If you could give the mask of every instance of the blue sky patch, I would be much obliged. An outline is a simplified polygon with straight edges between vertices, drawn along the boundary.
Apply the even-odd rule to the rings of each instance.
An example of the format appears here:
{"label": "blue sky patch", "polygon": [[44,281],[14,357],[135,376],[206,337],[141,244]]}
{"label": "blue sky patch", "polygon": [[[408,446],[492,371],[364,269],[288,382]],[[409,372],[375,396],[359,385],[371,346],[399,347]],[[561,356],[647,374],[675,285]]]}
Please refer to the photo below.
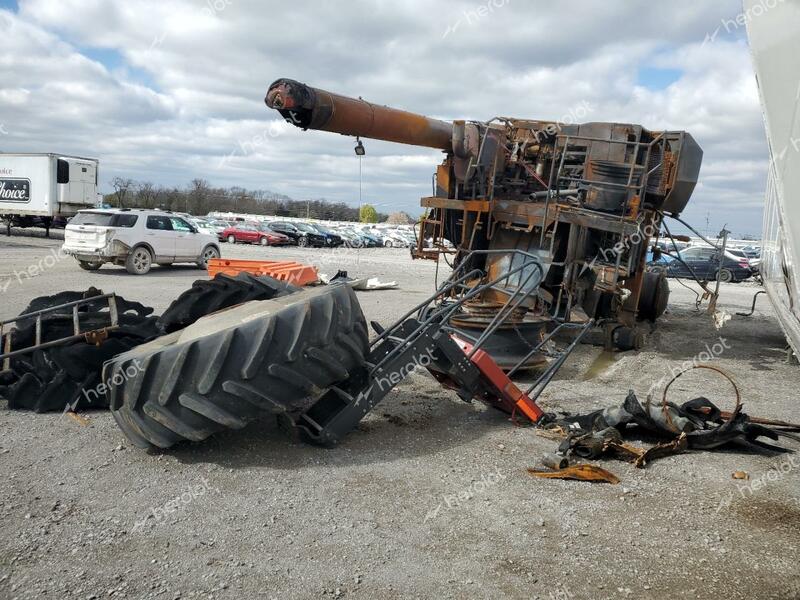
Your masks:
{"label": "blue sky patch", "polygon": [[127,81],[145,86],[158,91],[158,87],[149,73],[144,70],[130,66],[126,61],[123,55],[115,49],[108,48],[86,47],[76,47],[76,50],[88,58],[102,64],[114,75]]}
{"label": "blue sky patch", "polygon": [[77,51],[85,56],[104,65],[110,72],[126,66],[126,63],[123,57],[117,50],[106,48],[84,47],[76,47]]}
{"label": "blue sky patch", "polygon": [[643,67],[639,69],[637,77],[637,84],[652,90],[661,90],[666,88],[679,79],[683,75],[683,71],[679,69],[650,67]]}

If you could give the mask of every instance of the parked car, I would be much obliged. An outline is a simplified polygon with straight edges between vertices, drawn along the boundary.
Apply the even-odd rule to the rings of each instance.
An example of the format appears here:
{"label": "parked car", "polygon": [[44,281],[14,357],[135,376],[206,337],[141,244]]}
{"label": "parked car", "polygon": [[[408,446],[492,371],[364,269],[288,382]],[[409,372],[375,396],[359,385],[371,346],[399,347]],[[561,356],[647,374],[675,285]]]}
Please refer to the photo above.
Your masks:
{"label": "parked car", "polygon": [[742,248],[742,249],[749,258],[755,258],[760,259],[761,255],[761,248],[756,246],[746,246]]}
{"label": "parked car", "polygon": [[384,246],[398,248],[410,247],[414,243],[398,231],[387,231],[385,234]]}
{"label": "parked car", "polygon": [[351,248],[356,248],[365,247],[364,239],[354,231],[349,229],[340,227],[335,231],[342,239],[345,246]]}
{"label": "parked car", "polygon": [[224,241],[222,234],[225,229],[233,225],[233,222],[226,221],[222,220],[212,220],[208,222],[218,236],[220,241]]}
{"label": "parked car", "polygon": [[708,281],[716,279],[718,271],[721,282],[737,282],[745,280],[752,276],[753,270],[746,259],[736,257],[727,250],[720,265],[719,252],[715,247],[693,246],[681,251],[679,255],[683,262],[675,259],[670,260],[664,265],[651,263],[647,266],[652,270],[663,270],[670,277],[691,277],[692,271],[699,279]]}
{"label": "parked car", "polygon": [[674,260],[672,257],[662,253],[657,260],[654,260],[654,255],[651,249],[646,252],[646,260],[647,270],[656,272],[665,270],[668,263]]}
{"label": "parked car", "polygon": [[295,222],[294,224],[297,229],[309,235],[313,234],[319,236],[314,243],[310,236],[308,239],[312,246],[317,244],[322,247],[334,247],[336,244],[341,245],[342,241],[340,237],[333,234],[324,232],[320,226],[301,222]]}
{"label": "parked car", "polygon": [[197,228],[199,232],[215,235],[216,231],[206,219],[200,217],[196,217],[185,213],[175,213],[179,216]]}
{"label": "parked car", "polygon": [[290,237],[286,235],[273,230],[265,223],[258,223],[256,226],[259,231],[267,236],[270,246],[283,246],[292,244],[292,241]]}
{"label": "parked car", "polygon": [[364,228],[360,231],[366,235],[373,239],[377,244],[377,246],[385,246],[387,238],[385,234],[379,230],[375,228]]}
{"label": "parked car", "polygon": [[417,247],[417,240],[413,232],[400,232],[402,237],[408,242],[408,247]]}
{"label": "parked car", "polygon": [[760,258],[755,257],[750,255],[742,249],[732,249],[734,248],[728,250],[732,255],[739,259],[743,259],[747,261],[752,270],[757,271],[760,264]]}
{"label": "parked car", "polygon": [[65,228],[63,251],[77,259],[81,268],[91,271],[97,270],[105,263],[124,265],[129,273],[140,275],[148,273],[153,264],[164,265],[175,263],[192,262],[205,269],[209,259],[221,257],[216,235],[203,233],[186,220],[170,212],[154,210],[134,209],[93,209],[79,211]]}
{"label": "parked car", "polygon": [[287,236],[292,240],[294,244],[301,246],[324,247],[326,244],[325,237],[309,226],[301,229],[302,223],[295,223],[284,221],[274,221],[268,223],[268,227],[274,231],[281,233]]}
{"label": "parked car", "polygon": [[338,247],[343,245],[344,241],[342,237],[336,233],[328,229],[323,226],[316,224],[306,224],[325,237],[325,245],[328,247]]}
{"label": "parked car", "polygon": [[365,247],[374,248],[383,246],[382,240],[373,235],[369,232],[365,230],[354,230],[356,234],[362,238]]}
{"label": "parked car", "polygon": [[260,225],[245,223],[238,223],[229,227],[222,231],[221,237],[229,243],[243,243],[258,244],[264,246],[273,245],[286,245],[289,241],[287,236],[275,232],[268,228],[262,229]]}
{"label": "parked car", "polygon": [[669,252],[672,254],[674,254],[683,250],[689,246],[689,242],[676,241],[672,242],[674,241],[667,239],[665,240],[661,240],[656,244],[662,251]]}

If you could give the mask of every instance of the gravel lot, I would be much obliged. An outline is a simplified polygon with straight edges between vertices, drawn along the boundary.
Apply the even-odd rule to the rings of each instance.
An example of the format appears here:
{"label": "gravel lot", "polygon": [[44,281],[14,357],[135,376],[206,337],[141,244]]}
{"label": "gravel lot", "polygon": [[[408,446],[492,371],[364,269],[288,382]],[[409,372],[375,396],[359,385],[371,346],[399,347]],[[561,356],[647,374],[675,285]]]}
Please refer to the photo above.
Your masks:
{"label": "gravel lot", "polygon": [[[640,471],[623,462],[603,462],[623,480],[619,486],[533,479],[524,471],[557,444],[514,425],[500,412],[461,402],[425,374],[414,373],[337,449],[325,450],[294,442],[267,421],[157,454],[132,448],[107,412],[87,413],[88,425],[61,414],[38,415],[7,410],[0,400],[0,598],[501,598],[800,598],[800,457],[775,458],[730,452],[696,453],[665,458]],[[621,402],[630,388],[644,394],[651,384],[724,337],[728,347],[715,361],[738,378],[747,413],[800,422],[800,367],[786,362],[783,336],[764,297],[752,318],[735,317],[717,332],[706,314],[694,311],[694,294],[673,282],[670,308],[644,350],[606,356],[595,346],[579,347],[539,401],[549,410],[586,411]],[[117,266],[84,273],[73,259],[50,260],[61,242],[31,231],[0,239],[0,318],[14,317],[32,297],[91,285],[153,306],[158,312],[203,273],[192,267],[155,268],[147,277],[133,277]],[[351,274],[399,281],[400,290],[358,293],[368,320],[390,323],[433,290],[435,265],[410,259],[402,250],[327,251],[223,245],[223,256],[286,258],[318,263],[324,273],[346,268]],[[693,374],[674,386],[672,400],[681,401],[703,394],[728,409],[733,405],[726,381]],[[748,310],[755,284],[725,285],[719,306],[731,313]],[[751,474],[749,483],[731,479],[739,469]],[[24,274],[33,264],[43,268],[34,278]]]}

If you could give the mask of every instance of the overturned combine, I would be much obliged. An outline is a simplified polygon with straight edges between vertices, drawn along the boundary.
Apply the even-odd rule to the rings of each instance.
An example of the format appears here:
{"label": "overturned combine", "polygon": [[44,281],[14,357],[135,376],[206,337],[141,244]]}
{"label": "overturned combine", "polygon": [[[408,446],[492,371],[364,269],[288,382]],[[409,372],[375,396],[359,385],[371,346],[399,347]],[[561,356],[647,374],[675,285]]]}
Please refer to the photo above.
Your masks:
{"label": "overturned combine", "polygon": [[[269,89],[266,102],[297,126],[443,149],[447,156],[436,172],[436,195],[421,200],[431,213],[421,221],[420,242],[413,255],[433,259],[448,251],[443,240],[454,242],[456,258],[451,275],[428,297],[392,325],[371,324],[377,335],[370,341],[365,319],[353,290],[343,282],[321,289],[299,290],[265,278],[237,282],[223,276],[194,284],[158,321],[154,331],[103,364],[102,381],[110,383],[105,398],[117,423],[134,445],[166,447],[185,440],[199,441],[225,428],[240,428],[263,414],[276,414],[284,426],[312,443],[336,444],[425,357],[425,368],[464,401],[478,400],[536,423],[544,414],[535,401],[572,350],[595,326],[602,326],[608,343],[624,348],[638,347],[642,336],[641,321],[654,321],[666,307],[668,288],[662,275],[645,272],[645,253],[665,214],[677,215],[685,206],[697,180],[702,151],[686,132],[651,132],[637,125],[595,123],[568,126],[550,122],[504,119],[487,122],[445,122],[324,92],[290,80],[278,80]],[[42,314],[37,314],[33,346],[9,353],[16,334],[5,334],[3,348],[11,370],[8,389],[14,395],[29,371],[21,355],[42,350]],[[519,370],[547,362],[535,381],[523,391],[509,379]],[[559,332],[572,332],[567,348],[557,351],[551,342]],[[74,335],[61,342],[83,335],[76,318]],[[101,380],[94,361],[90,380]],[[433,250],[422,243],[427,236],[434,239]],[[38,386],[49,393],[49,379]]]}
{"label": "overturned combine", "polygon": [[[538,256],[546,271],[542,282],[492,336],[486,348],[504,367],[516,361],[553,321],[584,322],[593,319],[604,328],[606,343],[625,349],[638,348],[643,337],[642,321],[654,321],[666,308],[669,290],[663,275],[645,271],[645,257],[652,238],[658,234],[665,213],[677,216],[684,209],[697,182],[703,152],[690,134],[682,131],[650,131],[639,125],[615,123],[562,124],[555,122],[497,117],[488,122],[458,120],[451,123],[327,92],[289,79],[279,79],[269,87],[265,103],[297,127],[444,150],[446,157],[435,173],[435,194],[420,201],[429,212],[422,220],[416,258],[438,258],[441,253],[454,252],[457,266],[474,250],[492,250],[497,252],[471,255],[474,265],[494,275],[510,272],[524,255],[498,252],[504,250],[519,250]],[[491,289],[467,302],[453,323],[465,337],[474,338],[491,323],[510,290],[518,289],[526,274],[506,280],[506,290]],[[425,239],[433,238],[433,249],[425,248]],[[444,245],[445,238],[456,246],[453,252]]]}

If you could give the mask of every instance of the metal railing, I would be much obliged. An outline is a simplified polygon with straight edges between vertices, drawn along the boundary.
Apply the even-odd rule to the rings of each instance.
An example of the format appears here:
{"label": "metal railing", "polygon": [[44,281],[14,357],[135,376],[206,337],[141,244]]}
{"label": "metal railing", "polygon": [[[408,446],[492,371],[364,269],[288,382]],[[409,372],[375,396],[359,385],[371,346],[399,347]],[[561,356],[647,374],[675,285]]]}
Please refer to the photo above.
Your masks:
{"label": "metal railing", "polygon": [[[3,371],[10,369],[10,359],[16,356],[31,353],[38,349],[42,349],[83,339],[88,341],[120,326],[115,294],[111,293],[83,299],[28,313],[9,319],[0,321],[0,338],[3,352],[0,356]],[[43,319],[49,315],[66,312],[67,308],[71,314],[73,334],[42,343],[43,330]],[[95,303],[107,300],[107,307],[109,311],[109,325],[81,332],[80,316],[82,312],[78,309],[83,305]],[[13,333],[19,329],[19,322],[34,320],[34,344],[17,350],[12,349],[12,341]],[[12,324],[17,324],[13,329],[8,327]]]}

